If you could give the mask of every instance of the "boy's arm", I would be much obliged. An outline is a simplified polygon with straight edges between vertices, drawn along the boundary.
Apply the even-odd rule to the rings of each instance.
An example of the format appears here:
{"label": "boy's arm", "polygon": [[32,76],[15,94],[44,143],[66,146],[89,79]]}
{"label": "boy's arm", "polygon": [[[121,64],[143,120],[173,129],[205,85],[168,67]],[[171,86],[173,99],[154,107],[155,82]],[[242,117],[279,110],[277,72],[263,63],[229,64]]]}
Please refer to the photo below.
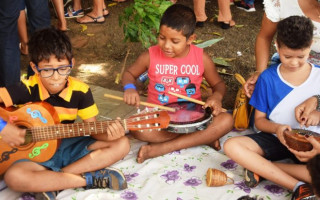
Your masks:
{"label": "boy's arm", "polygon": [[204,106],[205,107],[211,107],[213,110],[213,115],[217,115],[221,112],[222,106],[222,101],[225,94],[226,88],[226,86],[224,82],[219,75],[216,69],[215,65],[212,60],[208,55],[208,54],[204,52],[203,55],[204,73],[204,77],[208,83],[212,88],[213,93],[212,94],[207,100]]}
{"label": "boy's arm", "polygon": [[267,119],[267,117],[266,113],[262,112],[257,109],[255,109],[255,125],[257,129],[264,132],[273,134],[276,133],[278,138],[283,145],[287,146],[283,136],[283,132],[286,130],[291,130],[291,127],[287,125],[284,125],[273,122]]}
{"label": "boy's arm", "polygon": [[124,102],[130,105],[134,105],[138,107],[140,103],[140,98],[138,93],[134,85],[135,82],[138,77],[148,69],[150,61],[149,52],[147,51],[143,53],[142,53],[134,63],[124,71],[122,78],[122,83],[124,87]]}

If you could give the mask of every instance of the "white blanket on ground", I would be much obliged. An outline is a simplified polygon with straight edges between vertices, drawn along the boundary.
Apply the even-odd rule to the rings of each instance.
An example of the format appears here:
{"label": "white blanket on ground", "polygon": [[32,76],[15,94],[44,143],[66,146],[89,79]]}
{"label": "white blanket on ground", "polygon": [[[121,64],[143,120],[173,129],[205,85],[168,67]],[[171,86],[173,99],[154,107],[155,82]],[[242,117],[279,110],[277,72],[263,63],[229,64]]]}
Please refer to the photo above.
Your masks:
{"label": "white blanket on ground", "polygon": [[[120,169],[125,174],[128,184],[128,189],[121,191],[117,191],[106,189],[97,189],[85,190],[81,188],[64,190],[58,194],[57,199],[62,200],[136,200],[231,200],[235,200],[242,196],[248,195],[252,197],[257,196],[265,200],[289,200],[291,196],[288,190],[268,181],[263,181],[254,189],[246,187],[243,181],[243,168],[224,155],[223,151],[218,152],[211,148],[205,145],[173,152],[169,154],[148,160],[141,164],[136,163],[136,157],[140,146],[146,143],[130,138],[131,150],[129,154],[122,160],[111,166]],[[206,173],[208,168],[213,168],[221,170],[234,180],[234,183],[218,187],[208,187],[206,184]],[[0,192],[0,199],[17,199],[22,194],[13,192],[7,188]],[[233,132],[229,133],[221,139],[222,143],[229,137],[250,133],[250,131],[238,132]]]}

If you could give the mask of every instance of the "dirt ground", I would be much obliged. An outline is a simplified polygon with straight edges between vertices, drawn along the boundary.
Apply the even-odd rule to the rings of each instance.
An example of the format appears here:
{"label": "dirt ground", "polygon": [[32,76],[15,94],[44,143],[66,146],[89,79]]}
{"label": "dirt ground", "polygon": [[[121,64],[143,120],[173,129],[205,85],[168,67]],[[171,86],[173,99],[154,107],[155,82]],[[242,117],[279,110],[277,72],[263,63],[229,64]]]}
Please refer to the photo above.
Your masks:
{"label": "dirt ground", "polygon": [[[89,84],[92,84],[107,88],[122,91],[122,84],[115,84],[116,75],[121,72],[124,62],[127,50],[129,45],[134,46],[127,59],[126,67],[135,61],[139,54],[145,50],[140,43],[129,44],[128,42],[124,42],[122,28],[119,26],[118,15],[123,12],[124,8],[133,3],[133,0],[128,0],[125,2],[114,5],[112,1],[106,1],[110,14],[106,19],[105,23],[101,24],[87,24],[87,29],[82,31],[83,27],[79,24],[75,22],[75,19],[68,19],[68,28],[67,35],[71,38],[76,62],[72,75],[80,79]],[[232,73],[239,73],[246,78],[254,71],[255,64],[254,53],[254,44],[256,36],[259,30],[263,13],[263,7],[262,0],[256,0],[255,4],[257,12],[248,13],[231,5],[231,11],[234,19],[239,27],[235,27],[225,30],[221,29],[216,20],[218,12],[217,0],[209,0],[206,4],[206,11],[208,18],[203,28],[196,28],[197,39],[204,41],[215,38],[223,37],[224,39],[210,47],[204,49],[211,57],[234,58],[230,63],[232,67],[225,68]],[[223,106],[229,109],[233,107],[236,93],[240,85],[233,76],[221,74],[226,83],[228,90],[224,100]],[[193,0],[178,0],[179,3],[193,7]],[[52,24],[54,25],[58,22],[54,16],[54,12],[51,7],[52,19]],[[22,66],[26,66],[28,58],[22,55]],[[83,7],[87,9],[90,5],[90,1],[84,3]],[[23,67],[22,71],[23,73],[27,70]],[[240,51],[241,56],[237,55]]]}

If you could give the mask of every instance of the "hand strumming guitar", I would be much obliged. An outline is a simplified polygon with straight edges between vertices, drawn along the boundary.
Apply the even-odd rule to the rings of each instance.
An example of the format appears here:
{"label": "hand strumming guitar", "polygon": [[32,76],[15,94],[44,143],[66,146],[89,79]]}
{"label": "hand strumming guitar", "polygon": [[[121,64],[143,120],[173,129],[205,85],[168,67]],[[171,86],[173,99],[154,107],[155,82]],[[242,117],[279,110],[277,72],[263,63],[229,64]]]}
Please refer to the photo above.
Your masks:
{"label": "hand strumming guitar", "polygon": [[4,142],[8,144],[12,147],[18,146],[24,143],[25,139],[26,130],[18,128],[18,127],[10,123],[7,123],[4,127],[0,133],[1,138]]}

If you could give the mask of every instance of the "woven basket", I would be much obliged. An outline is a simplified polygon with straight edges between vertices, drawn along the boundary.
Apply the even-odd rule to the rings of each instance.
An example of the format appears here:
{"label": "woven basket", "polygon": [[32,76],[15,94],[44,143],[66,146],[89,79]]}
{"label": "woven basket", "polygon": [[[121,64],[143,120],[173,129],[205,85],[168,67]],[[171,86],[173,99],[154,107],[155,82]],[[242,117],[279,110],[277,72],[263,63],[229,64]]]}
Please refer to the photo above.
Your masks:
{"label": "woven basket", "polygon": [[228,184],[233,184],[234,182],[234,180],[226,175],[225,173],[219,170],[211,168],[210,168],[207,170],[206,179],[207,186],[211,187],[227,185]]}

